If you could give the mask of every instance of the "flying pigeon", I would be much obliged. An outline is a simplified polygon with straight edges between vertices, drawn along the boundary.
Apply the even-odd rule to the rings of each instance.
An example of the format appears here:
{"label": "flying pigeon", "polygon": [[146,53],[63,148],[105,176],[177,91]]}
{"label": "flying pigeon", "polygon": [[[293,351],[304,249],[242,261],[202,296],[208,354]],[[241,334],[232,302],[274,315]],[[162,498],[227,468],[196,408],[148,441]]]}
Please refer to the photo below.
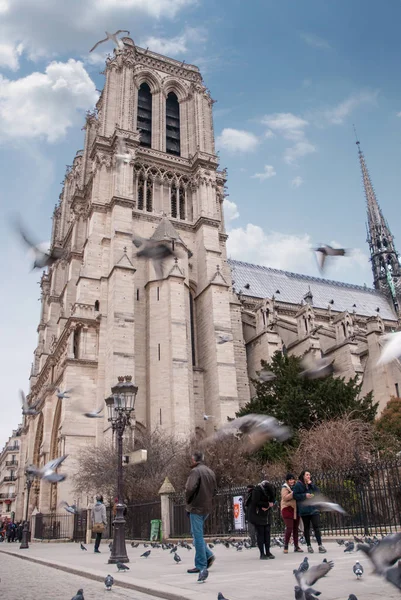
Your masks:
{"label": "flying pigeon", "polygon": [[401,561],[398,561],[395,565],[388,569],[385,576],[387,581],[391,583],[396,587],[401,590]]}
{"label": "flying pigeon", "polygon": [[294,587],[295,595],[295,600],[318,600],[318,596],[320,596],[320,592],[317,592],[311,588],[308,588],[306,591],[302,590],[300,586],[296,586]]}
{"label": "flying pigeon", "polygon": [[204,583],[208,577],[209,574],[207,569],[204,569],[200,571],[197,582],[200,583]]}
{"label": "flying pigeon", "polygon": [[40,414],[40,411],[35,410],[38,405],[39,405],[40,401],[41,400],[37,400],[33,405],[29,405],[27,401],[26,397],[23,391],[21,390],[20,389],[20,393],[22,404],[22,413],[23,415],[27,415],[34,416]]}
{"label": "flying pigeon", "polygon": [[30,465],[26,468],[26,472],[51,483],[55,483],[60,482],[66,479],[66,475],[57,474],[56,470],[60,465],[67,457],[68,455],[63,456],[50,461],[41,468],[39,468],[34,465]]}
{"label": "flying pigeon", "polygon": [[208,415],[204,414],[203,417],[204,420],[206,421],[210,419],[211,418],[213,418],[213,415]]}
{"label": "flying pigeon", "polygon": [[60,388],[57,388],[56,391],[56,395],[58,399],[67,399],[71,397],[68,394],[73,391],[73,388],[63,391],[60,390]]}
{"label": "flying pigeon", "polygon": [[151,259],[154,267],[157,279],[162,279],[164,276],[164,267],[166,260],[172,257],[177,257],[177,255],[167,243],[146,239],[133,235],[133,244],[138,248],[142,248],[136,253],[137,258],[147,258]]}
{"label": "flying pigeon", "polygon": [[112,586],[114,583],[114,578],[109,574],[108,574],[105,579],[105,582],[104,580],[106,590],[111,591],[112,587]]}
{"label": "flying pigeon", "polygon": [[77,594],[70,600],[84,600],[83,589],[79,589],[77,592]]}
{"label": "flying pigeon", "polygon": [[64,501],[61,501],[59,505],[59,507],[63,507],[66,511],[72,514],[78,514],[83,509],[79,510],[75,504],[71,505]]}
{"label": "flying pigeon", "polygon": [[175,562],[178,564],[182,560],[180,556],[176,553],[174,553],[174,557],[173,557]]}
{"label": "flying pigeon", "polygon": [[378,366],[387,364],[392,361],[400,357],[401,357],[401,332],[395,332],[381,337],[385,342],[385,344],[380,357],[377,363]]}
{"label": "flying pigeon", "polygon": [[355,546],[354,542],[348,542],[350,543],[346,544],[346,547],[344,551],[345,553],[348,552],[352,552],[354,550]]}
{"label": "flying pigeon", "polygon": [[100,409],[96,411],[88,412],[84,413],[84,416],[88,418],[102,418],[102,415],[100,414],[103,410],[104,407],[101,407]]}
{"label": "flying pigeon", "polygon": [[271,371],[269,371],[265,369],[263,369],[260,373],[258,379],[260,383],[264,383],[272,381],[276,379],[278,377]]}
{"label": "flying pigeon", "polygon": [[310,379],[320,379],[326,377],[334,373],[334,368],[333,364],[334,360],[333,358],[325,358],[319,359],[315,361],[311,356],[306,356],[301,360],[301,365],[304,370],[300,374],[300,376]]}
{"label": "flying pigeon", "polygon": [[334,248],[328,245],[323,245],[315,249],[317,256],[319,268],[322,274],[324,272],[325,264],[328,257],[341,256],[345,256],[347,253],[345,249]]}
{"label": "flying pigeon", "polygon": [[358,579],[360,579],[362,576],[364,571],[362,565],[358,562],[360,561],[356,561],[355,565],[353,567],[353,571],[357,578]]}
{"label": "flying pigeon", "polygon": [[281,424],[273,417],[265,415],[251,414],[231,420],[203,442],[217,441],[229,434],[235,434],[239,431],[248,436],[247,445],[249,449],[255,450],[261,447],[267,440],[275,439],[281,442],[287,440],[291,435],[289,428]]}
{"label": "flying pigeon", "polygon": [[304,572],[295,570],[294,573],[298,584],[304,592],[309,588],[315,584],[318,580],[327,575],[330,570],[334,567],[334,563],[331,561],[327,562],[323,562],[318,565],[312,567]]}
{"label": "flying pigeon", "polygon": [[119,572],[122,571],[131,570],[126,565],[120,562],[117,562],[116,565]]}
{"label": "flying pigeon", "polygon": [[120,49],[122,49],[124,46],[123,42],[119,39],[118,40],[117,35],[121,33],[126,33],[129,37],[130,33],[130,32],[126,30],[119,30],[114,33],[110,33],[106,31],[105,33],[107,37],[104,39],[97,42],[89,52],[93,52],[99,45],[110,40],[114,42],[116,47]]}
{"label": "flying pigeon", "polygon": [[43,251],[44,243],[37,244],[33,243],[22,227],[18,222],[16,225],[20,236],[23,240],[29,247],[34,256],[34,261],[33,265],[32,270],[37,269],[44,269],[45,267],[49,267],[62,258],[65,253],[64,249],[58,248],[54,248],[50,250]]}
{"label": "flying pigeon", "polygon": [[148,558],[150,555],[151,554],[151,550],[147,550],[147,551],[143,553],[140,557],[143,557]]}
{"label": "flying pigeon", "polygon": [[[395,563],[401,559],[401,533],[398,533],[389,535],[374,545],[364,544],[358,544],[356,549],[360,550],[366,554],[373,564],[375,573],[386,577],[389,581],[398,587],[394,580],[397,581],[398,562],[396,566]],[[391,581],[387,576],[388,571],[391,571],[390,575]]]}
{"label": "flying pigeon", "polygon": [[313,506],[317,508],[322,512],[336,512],[345,515],[347,514],[345,510],[338,504],[332,502],[324,496],[320,494],[318,494],[313,496],[313,497],[302,502],[302,505],[307,506]]}
{"label": "flying pigeon", "polygon": [[233,341],[233,336],[229,334],[219,334],[218,336],[218,340],[217,342],[219,345],[224,344],[228,342]]}
{"label": "flying pigeon", "polygon": [[87,548],[82,544],[84,543],[80,543],[80,549],[83,551],[87,551]]}

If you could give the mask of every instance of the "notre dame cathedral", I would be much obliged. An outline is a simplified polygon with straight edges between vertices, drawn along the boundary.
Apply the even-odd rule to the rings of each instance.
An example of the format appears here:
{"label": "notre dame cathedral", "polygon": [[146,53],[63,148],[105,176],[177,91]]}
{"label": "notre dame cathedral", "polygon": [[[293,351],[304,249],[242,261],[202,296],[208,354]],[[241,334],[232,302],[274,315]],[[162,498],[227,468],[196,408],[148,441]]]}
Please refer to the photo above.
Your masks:
{"label": "notre dame cathedral", "polygon": [[[31,462],[39,466],[62,454],[69,454],[59,472],[73,474],[80,447],[98,445],[111,434],[108,419],[87,419],[82,413],[100,408],[120,375],[131,375],[138,388],[135,415],[137,428],[161,428],[176,436],[200,435],[231,417],[252,397],[251,381],[261,362],[284,348],[292,355],[332,356],[343,377],[361,376],[364,394],[372,389],[382,408],[392,395],[399,395],[401,372],[399,363],[377,368],[383,334],[396,330],[401,312],[401,269],[391,234],[375,198],[363,154],[358,147],[368,207],[368,233],[375,289],[328,281],[227,259],[223,212],[226,172],[219,169],[213,130],[213,101],[198,68],[137,47],[129,37],[106,63],[104,88],[94,112],[86,115],[84,150],[79,150],[66,174],[63,189],[53,215],[52,246],[63,249],[65,257],[44,273],[41,280],[42,308],[31,376],[30,401],[41,399],[40,415],[24,417],[20,469]],[[132,234],[169,243],[181,258],[169,260],[162,279],[157,278],[151,262],[137,259]],[[57,486],[35,483],[30,500],[30,512],[35,508],[45,513],[55,509],[60,500],[76,501],[72,476]],[[57,388],[76,388],[69,400],[57,400]],[[123,139],[127,158],[118,165],[118,148]],[[230,336],[230,342],[218,344],[220,335]],[[18,494],[20,511],[25,502],[23,494]],[[203,414],[214,415],[211,421],[204,421]]]}

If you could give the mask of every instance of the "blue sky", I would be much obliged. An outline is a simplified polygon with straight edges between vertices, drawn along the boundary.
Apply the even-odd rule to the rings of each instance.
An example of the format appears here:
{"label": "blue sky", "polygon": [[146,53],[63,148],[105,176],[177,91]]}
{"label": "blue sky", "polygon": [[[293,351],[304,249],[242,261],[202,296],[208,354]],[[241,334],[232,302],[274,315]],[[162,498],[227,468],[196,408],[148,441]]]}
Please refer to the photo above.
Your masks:
{"label": "blue sky", "polygon": [[401,4],[394,2],[382,6],[372,0],[339,0],[335,2],[286,0],[93,0],[52,1],[0,0],[0,199],[3,218],[0,223],[3,266],[1,284],[0,346],[1,393],[0,447],[20,418],[18,387],[27,390],[40,306],[39,273],[30,273],[30,261],[9,227],[8,216],[18,211],[39,240],[49,240],[53,207],[57,203],[66,166],[83,145],[83,115],[92,107],[103,84],[102,63],[111,45],[98,48],[99,54],[89,55],[88,50],[105,32],[126,27],[137,44],[198,65],[215,100],[215,135],[223,167],[228,167],[227,227],[230,233],[229,254],[234,258],[314,275],[317,269],[310,247],[319,242],[333,242],[354,250],[350,258],[334,263],[327,277],[371,286],[365,231],[365,206],[352,123],[356,125],[381,207],[401,248],[401,222],[398,196],[400,188],[401,82],[399,77]]}

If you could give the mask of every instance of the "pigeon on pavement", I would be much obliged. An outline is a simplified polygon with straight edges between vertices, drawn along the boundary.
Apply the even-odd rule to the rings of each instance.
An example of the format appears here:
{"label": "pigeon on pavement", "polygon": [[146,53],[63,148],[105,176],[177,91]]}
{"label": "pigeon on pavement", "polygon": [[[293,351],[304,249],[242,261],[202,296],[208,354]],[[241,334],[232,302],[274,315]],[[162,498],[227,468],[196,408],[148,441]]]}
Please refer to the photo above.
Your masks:
{"label": "pigeon on pavement", "polygon": [[122,571],[131,570],[126,565],[120,562],[117,562],[116,565],[119,572]]}
{"label": "pigeon on pavement", "polygon": [[219,591],[217,598],[217,600],[228,600],[228,599],[224,597],[224,595],[220,592]]}
{"label": "pigeon on pavement", "polygon": [[204,583],[208,577],[209,574],[207,569],[204,569],[200,571],[197,582],[200,583]]}
{"label": "pigeon on pavement", "polygon": [[344,551],[345,553],[350,552],[352,552],[354,550],[355,546],[354,542],[348,542],[350,543],[346,544],[346,547]]}
{"label": "pigeon on pavement", "polygon": [[353,571],[357,578],[358,579],[360,579],[362,576],[364,571],[362,565],[358,562],[360,561],[356,561],[355,565],[353,567]]}
{"label": "pigeon on pavement", "polygon": [[109,574],[108,574],[105,579],[105,582],[104,580],[106,590],[111,591],[112,586],[114,583],[114,578]]}
{"label": "pigeon on pavement", "polygon": [[300,573],[306,572],[309,568],[309,564],[308,557],[305,557],[301,563],[297,571]]}
{"label": "pigeon on pavement", "polygon": [[80,549],[83,551],[87,551],[87,548],[84,546],[82,542],[80,544]]}
{"label": "pigeon on pavement", "polygon": [[174,553],[174,557],[173,555],[174,560],[177,564],[181,562],[182,559],[181,558],[177,553]]}
{"label": "pigeon on pavement", "polygon": [[74,600],[84,600],[83,589],[79,589],[77,592],[77,594],[71,599]]}
{"label": "pigeon on pavement", "polygon": [[143,553],[140,557],[144,557],[146,558],[150,556],[151,552],[151,550],[147,550],[147,551]]}
{"label": "pigeon on pavement", "polygon": [[354,594],[350,594],[348,600],[358,600],[356,596]]}

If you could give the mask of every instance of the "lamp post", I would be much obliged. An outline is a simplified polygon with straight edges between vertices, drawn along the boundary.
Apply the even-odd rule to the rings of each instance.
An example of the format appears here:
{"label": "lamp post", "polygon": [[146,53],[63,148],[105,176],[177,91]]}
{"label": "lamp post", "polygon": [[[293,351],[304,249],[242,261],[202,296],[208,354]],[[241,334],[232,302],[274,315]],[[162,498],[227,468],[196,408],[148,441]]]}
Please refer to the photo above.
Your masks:
{"label": "lamp post", "polygon": [[125,563],[129,562],[126,549],[125,536],[125,523],[124,512],[125,506],[123,502],[123,467],[122,463],[123,449],[123,435],[126,426],[131,424],[131,415],[135,408],[135,403],[138,387],[133,384],[131,375],[124,377],[118,377],[118,384],[111,388],[112,395],[105,400],[108,412],[108,420],[111,424],[113,433],[117,434],[117,497],[116,516],[113,522],[114,526],[113,543],[110,557],[108,562],[114,564],[118,562]]}
{"label": "lamp post", "polygon": [[25,549],[29,548],[28,539],[29,541],[29,522],[28,518],[29,504],[30,491],[34,480],[33,474],[25,470],[26,484],[27,494],[25,514],[25,520],[23,528],[22,536],[22,540],[20,545],[20,549]]}

